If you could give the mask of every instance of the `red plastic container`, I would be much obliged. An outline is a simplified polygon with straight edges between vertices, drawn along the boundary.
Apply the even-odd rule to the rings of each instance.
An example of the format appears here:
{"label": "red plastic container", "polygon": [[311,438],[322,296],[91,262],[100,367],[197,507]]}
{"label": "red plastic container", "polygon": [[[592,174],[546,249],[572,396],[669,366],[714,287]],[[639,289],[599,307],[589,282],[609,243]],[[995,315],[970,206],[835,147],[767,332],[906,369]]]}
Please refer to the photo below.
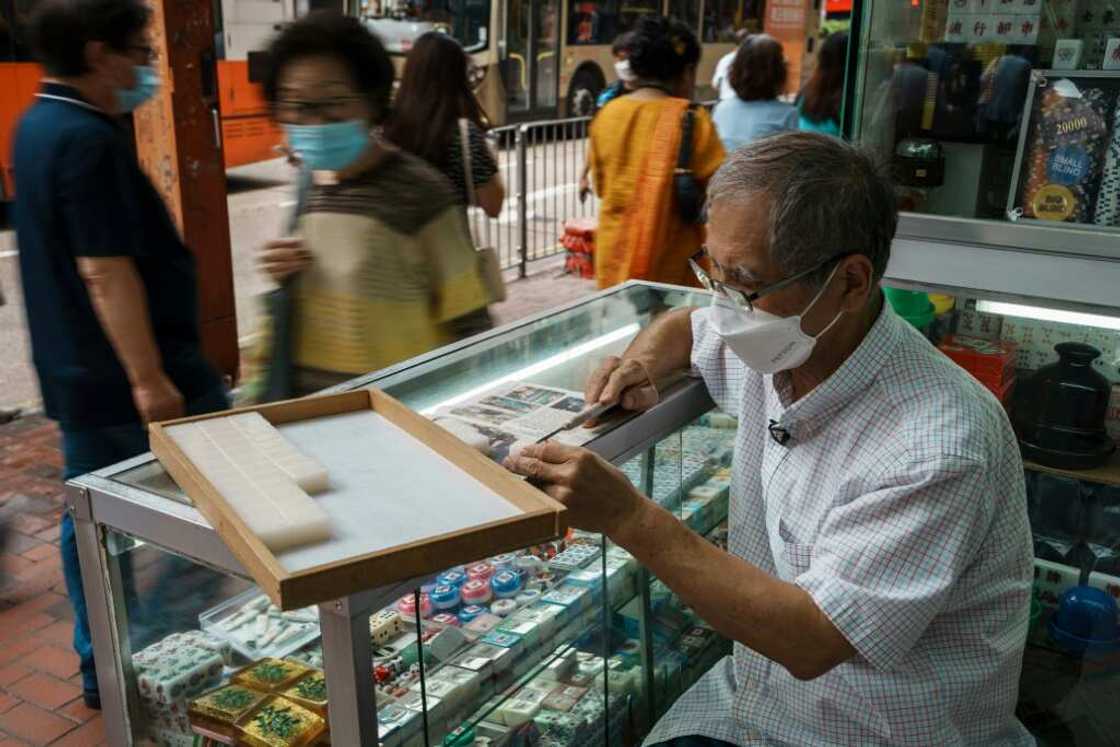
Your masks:
{"label": "red plastic container", "polygon": [[995,341],[963,336],[948,336],[938,346],[947,356],[983,383],[999,397],[1009,388],[1008,384],[1014,381],[1017,358],[1017,345],[1009,341]]}

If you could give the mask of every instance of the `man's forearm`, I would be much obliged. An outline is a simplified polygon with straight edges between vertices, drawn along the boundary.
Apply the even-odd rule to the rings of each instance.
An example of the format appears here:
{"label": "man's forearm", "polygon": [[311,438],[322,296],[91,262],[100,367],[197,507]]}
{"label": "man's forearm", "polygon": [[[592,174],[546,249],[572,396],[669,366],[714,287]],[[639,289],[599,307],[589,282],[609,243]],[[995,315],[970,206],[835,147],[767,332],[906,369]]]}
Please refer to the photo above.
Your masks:
{"label": "man's forearm", "polygon": [[652,376],[659,381],[663,381],[671,375],[689,367],[691,361],[692,337],[691,314],[694,308],[683,308],[667,312],[659,317],[635,338],[623,355],[623,359],[632,358],[640,360]]}
{"label": "man's forearm", "polygon": [[814,679],[850,657],[856,652],[817,606],[810,595],[798,586],[783,581],[747,562],[717,548],[652,501],[645,499],[633,518],[611,534],[611,539],[626,549],[720,633],[782,665],[797,678]]}
{"label": "man's forearm", "polygon": [[132,385],[163,375],[161,358],[151,325],[146,291],[131,258],[124,257],[79,258],[78,265],[100,323],[123,366]]}

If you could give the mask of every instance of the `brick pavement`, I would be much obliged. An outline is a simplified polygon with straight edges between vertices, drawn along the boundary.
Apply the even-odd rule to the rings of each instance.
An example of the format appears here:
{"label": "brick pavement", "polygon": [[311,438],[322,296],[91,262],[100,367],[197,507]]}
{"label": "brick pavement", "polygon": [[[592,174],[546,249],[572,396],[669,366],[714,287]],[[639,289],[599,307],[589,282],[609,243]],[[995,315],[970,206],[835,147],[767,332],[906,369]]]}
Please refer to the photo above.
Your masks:
{"label": "brick pavement", "polygon": [[[62,510],[61,456],[56,426],[40,416],[30,415],[0,426],[0,534],[7,538],[0,541],[0,747],[20,745],[47,745],[92,747],[106,743],[101,716],[82,704],[78,660],[71,647],[72,616],[65,592],[58,549],[59,521]],[[557,266],[549,263],[527,279],[510,283],[510,300],[492,309],[497,323],[505,323],[577,299],[593,291],[593,282],[557,276]]]}

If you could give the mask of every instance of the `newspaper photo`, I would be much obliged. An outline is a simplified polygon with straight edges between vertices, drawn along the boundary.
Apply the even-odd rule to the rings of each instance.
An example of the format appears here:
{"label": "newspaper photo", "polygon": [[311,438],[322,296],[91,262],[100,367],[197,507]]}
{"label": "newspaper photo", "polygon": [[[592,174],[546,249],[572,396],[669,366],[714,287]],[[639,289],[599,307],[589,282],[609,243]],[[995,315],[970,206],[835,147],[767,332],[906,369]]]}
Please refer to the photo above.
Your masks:
{"label": "newspaper photo", "polygon": [[[517,383],[502,386],[457,404],[442,408],[432,416],[434,421],[463,440],[499,461],[505,458],[513,444],[535,442],[564,425],[584,409],[584,399],[582,393],[534,384]],[[594,428],[579,427],[556,435],[555,440],[574,445],[585,445],[604,429],[602,425]]]}

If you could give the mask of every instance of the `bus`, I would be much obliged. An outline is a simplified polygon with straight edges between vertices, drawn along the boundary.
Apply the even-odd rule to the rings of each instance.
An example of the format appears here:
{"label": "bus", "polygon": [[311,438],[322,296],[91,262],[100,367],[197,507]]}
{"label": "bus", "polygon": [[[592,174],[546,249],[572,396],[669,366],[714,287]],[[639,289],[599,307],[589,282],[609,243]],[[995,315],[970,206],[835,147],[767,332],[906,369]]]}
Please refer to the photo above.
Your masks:
{"label": "bus", "polygon": [[400,67],[415,38],[426,31],[442,30],[454,36],[471,55],[479,98],[494,124],[592,114],[598,93],[615,77],[609,46],[618,35],[632,28],[641,15],[653,14],[674,16],[693,28],[702,44],[703,53],[697,77],[699,99],[714,95],[710,83],[718,59],[735,49],[738,30],[762,31],[764,0],[361,0],[358,10],[369,28],[380,36]]}
{"label": "bus", "polygon": [[[231,168],[277,157],[274,148],[281,141],[281,132],[272,122],[259,83],[266,61],[263,50],[275,32],[298,15],[320,7],[342,8],[342,0],[281,0],[275,3],[256,0],[213,0],[215,39],[213,59],[203,61],[210,68],[208,97],[216,103],[213,112],[216,128],[220,132],[226,168]],[[20,115],[31,102],[40,82],[42,71],[32,58],[27,37],[28,21],[36,0],[0,0],[0,201],[12,199],[15,188],[11,157],[12,138]]]}

